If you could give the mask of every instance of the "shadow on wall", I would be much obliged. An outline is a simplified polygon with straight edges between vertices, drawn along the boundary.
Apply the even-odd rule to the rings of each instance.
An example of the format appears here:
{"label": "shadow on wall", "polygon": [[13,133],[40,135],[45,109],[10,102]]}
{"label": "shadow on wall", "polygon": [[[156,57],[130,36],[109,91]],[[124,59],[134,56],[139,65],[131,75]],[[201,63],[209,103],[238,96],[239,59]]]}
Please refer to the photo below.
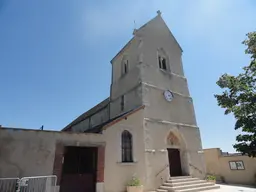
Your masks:
{"label": "shadow on wall", "polygon": [[[0,139],[0,165],[1,163],[0,170],[0,177],[21,177],[23,174],[22,170],[19,166],[17,162],[16,164],[12,159],[11,155],[14,150],[14,146],[13,145],[14,139],[11,137],[5,137]],[[2,165],[4,167],[8,166],[9,168],[9,170],[7,171],[3,171],[5,170],[1,169]]]}

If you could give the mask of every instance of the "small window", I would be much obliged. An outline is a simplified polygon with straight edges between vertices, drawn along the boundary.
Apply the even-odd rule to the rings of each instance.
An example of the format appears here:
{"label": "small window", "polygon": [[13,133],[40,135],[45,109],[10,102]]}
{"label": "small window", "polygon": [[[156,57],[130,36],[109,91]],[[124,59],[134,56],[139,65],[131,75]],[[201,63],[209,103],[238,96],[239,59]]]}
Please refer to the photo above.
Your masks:
{"label": "small window", "polygon": [[124,64],[124,72],[125,74],[128,73],[128,60],[126,60],[126,62]]}
{"label": "small window", "polygon": [[129,64],[128,60],[124,60],[122,64],[122,75],[124,75],[128,73],[129,68]]}
{"label": "small window", "polygon": [[128,131],[126,130],[122,132],[122,162],[133,162],[132,149],[133,148],[132,145],[132,134]]}
{"label": "small window", "polygon": [[167,70],[167,67],[166,58],[160,56],[158,57],[159,67],[160,69]]}
{"label": "small window", "polygon": [[166,59],[164,58],[162,58],[162,65],[164,70],[166,70],[167,69],[166,64]]}
{"label": "small window", "polygon": [[159,64],[159,68],[162,68],[161,57],[159,55],[158,60]]}
{"label": "small window", "polygon": [[244,170],[245,169],[244,166],[243,161],[230,161],[229,163],[231,171],[232,170]]}
{"label": "small window", "polygon": [[122,95],[121,98],[121,111],[124,111],[124,103],[125,105],[124,101],[125,103],[124,99],[124,95]]}

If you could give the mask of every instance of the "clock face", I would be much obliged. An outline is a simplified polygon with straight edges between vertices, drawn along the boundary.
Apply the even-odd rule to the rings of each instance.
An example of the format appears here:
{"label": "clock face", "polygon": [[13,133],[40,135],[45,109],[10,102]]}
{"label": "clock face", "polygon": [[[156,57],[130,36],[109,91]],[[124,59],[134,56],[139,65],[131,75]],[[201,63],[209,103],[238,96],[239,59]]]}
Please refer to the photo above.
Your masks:
{"label": "clock face", "polygon": [[170,100],[171,102],[173,98],[173,94],[168,90],[167,89],[164,93],[165,99],[170,102]]}

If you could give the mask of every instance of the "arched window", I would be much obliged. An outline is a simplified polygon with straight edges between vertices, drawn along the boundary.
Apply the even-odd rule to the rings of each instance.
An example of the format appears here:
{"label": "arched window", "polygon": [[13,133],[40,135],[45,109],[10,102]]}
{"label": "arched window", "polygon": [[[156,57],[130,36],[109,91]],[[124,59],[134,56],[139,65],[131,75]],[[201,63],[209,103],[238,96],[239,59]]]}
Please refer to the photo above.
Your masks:
{"label": "arched window", "polygon": [[166,59],[166,58],[159,56],[158,60],[159,62],[159,68],[165,70],[167,70]]}
{"label": "arched window", "polygon": [[162,49],[158,49],[158,60],[159,68],[165,70],[169,70],[169,62],[168,57],[165,51],[163,50],[165,49],[160,48]]}
{"label": "arched window", "polygon": [[132,151],[132,134],[128,131],[126,130],[122,132],[122,162],[133,162]]}

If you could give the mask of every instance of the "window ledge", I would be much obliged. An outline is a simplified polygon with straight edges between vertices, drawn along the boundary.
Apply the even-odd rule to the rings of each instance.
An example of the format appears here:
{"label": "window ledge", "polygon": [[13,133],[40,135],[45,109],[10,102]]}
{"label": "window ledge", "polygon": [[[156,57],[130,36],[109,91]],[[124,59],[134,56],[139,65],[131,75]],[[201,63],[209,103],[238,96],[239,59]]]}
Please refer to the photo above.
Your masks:
{"label": "window ledge", "polygon": [[161,71],[167,73],[171,75],[172,74],[169,70],[165,69],[167,70],[160,68],[158,69]]}
{"label": "window ledge", "polygon": [[133,161],[135,162],[117,162],[117,164],[126,166],[133,165],[137,163],[137,161]]}
{"label": "window ledge", "polygon": [[122,79],[126,77],[128,73],[129,72],[122,74],[120,77],[120,79]]}
{"label": "window ledge", "polygon": [[166,70],[159,68],[159,70],[170,75],[171,75],[185,79],[186,82],[186,77],[172,72],[173,71],[167,70],[169,69]]}

